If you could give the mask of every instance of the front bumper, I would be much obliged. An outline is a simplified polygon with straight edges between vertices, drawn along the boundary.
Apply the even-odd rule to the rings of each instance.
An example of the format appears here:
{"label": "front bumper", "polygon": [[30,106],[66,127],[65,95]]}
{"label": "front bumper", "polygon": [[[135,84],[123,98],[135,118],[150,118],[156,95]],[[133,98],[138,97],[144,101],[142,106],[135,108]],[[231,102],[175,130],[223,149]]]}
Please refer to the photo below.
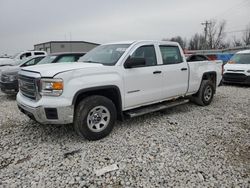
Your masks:
{"label": "front bumper", "polygon": [[1,91],[3,91],[5,93],[17,93],[18,91],[18,81],[10,82],[4,82],[0,81],[0,85]]}
{"label": "front bumper", "polygon": [[250,76],[244,75],[246,74],[236,73],[225,73],[223,76],[223,80],[222,78],[223,83],[228,83],[243,84],[250,84]]}
{"label": "front bumper", "polygon": [[19,110],[25,114],[32,119],[42,124],[69,124],[73,123],[73,116],[74,110],[73,106],[62,106],[58,107],[52,106],[44,106],[32,107],[24,103],[24,102],[17,99],[17,103]]}

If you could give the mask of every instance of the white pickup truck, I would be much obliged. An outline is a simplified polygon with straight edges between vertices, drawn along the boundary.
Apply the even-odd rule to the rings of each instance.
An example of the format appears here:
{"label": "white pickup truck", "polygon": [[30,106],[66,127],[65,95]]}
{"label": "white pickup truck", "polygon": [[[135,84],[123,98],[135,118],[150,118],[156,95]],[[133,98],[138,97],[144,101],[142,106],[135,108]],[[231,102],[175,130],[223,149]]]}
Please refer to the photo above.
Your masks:
{"label": "white pickup truck", "polygon": [[222,61],[212,62],[208,61],[192,62],[187,63],[183,52],[178,43],[162,41],[135,41],[133,42],[124,42],[101,45],[91,51],[81,58],[78,62],[70,64],[59,63],[54,65],[39,65],[32,67],[23,68],[19,73],[19,92],[17,96],[17,101],[19,109],[31,118],[42,124],[73,124],[76,131],[79,135],[90,140],[98,140],[108,135],[111,131],[117,118],[121,120],[126,116],[133,117],[182,104],[187,103],[189,99],[202,106],[210,104],[217,87],[221,80],[222,76]]}

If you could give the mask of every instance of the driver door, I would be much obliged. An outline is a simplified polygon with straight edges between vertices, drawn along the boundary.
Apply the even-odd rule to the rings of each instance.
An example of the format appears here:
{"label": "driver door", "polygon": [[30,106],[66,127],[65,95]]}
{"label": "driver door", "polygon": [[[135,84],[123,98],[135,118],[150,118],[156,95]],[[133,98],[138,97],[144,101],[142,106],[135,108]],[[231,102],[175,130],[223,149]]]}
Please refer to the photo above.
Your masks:
{"label": "driver door", "polygon": [[124,77],[125,101],[124,105],[126,110],[134,107],[141,106],[157,101],[161,99],[162,87],[162,76],[161,71],[158,70],[160,66],[157,66],[157,59],[154,45],[145,45],[137,48],[132,54],[130,58],[145,58],[145,65],[136,67],[128,68],[124,68],[125,70]]}

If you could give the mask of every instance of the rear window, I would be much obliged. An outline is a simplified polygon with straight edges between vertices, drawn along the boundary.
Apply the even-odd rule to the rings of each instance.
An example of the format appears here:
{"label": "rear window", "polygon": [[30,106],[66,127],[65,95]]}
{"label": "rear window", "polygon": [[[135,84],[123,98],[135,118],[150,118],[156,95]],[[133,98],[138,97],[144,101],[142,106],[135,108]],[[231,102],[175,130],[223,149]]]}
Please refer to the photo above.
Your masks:
{"label": "rear window", "polygon": [[45,53],[43,52],[35,52],[34,55],[45,55]]}
{"label": "rear window", "polygon": [[239,64],[250,64],[250,54],[235,54],[230,60],[232,63]]}
{"label": "rear window", "polygon": [[20,59],[24,59],[31,56],[32,55],[31,52],[29,52],[22,54],[20,57]]}

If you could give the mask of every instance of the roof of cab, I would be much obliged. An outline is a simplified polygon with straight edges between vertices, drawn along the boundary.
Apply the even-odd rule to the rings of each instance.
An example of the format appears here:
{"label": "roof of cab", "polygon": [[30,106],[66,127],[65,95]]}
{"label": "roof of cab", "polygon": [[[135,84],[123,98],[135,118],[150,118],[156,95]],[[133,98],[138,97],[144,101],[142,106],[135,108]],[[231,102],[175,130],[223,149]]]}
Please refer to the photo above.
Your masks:
{"label": "roof of cab", "polygon": [[113,42],[105,44],[103,45],[112,44],[128,44],[141,43],[145,42],[146,43],[150,42],[155,43],[164,44],[175,45],[179,44],[177,42],[167,41],[153,40],[136,40],[132,41],[127,41]]}

